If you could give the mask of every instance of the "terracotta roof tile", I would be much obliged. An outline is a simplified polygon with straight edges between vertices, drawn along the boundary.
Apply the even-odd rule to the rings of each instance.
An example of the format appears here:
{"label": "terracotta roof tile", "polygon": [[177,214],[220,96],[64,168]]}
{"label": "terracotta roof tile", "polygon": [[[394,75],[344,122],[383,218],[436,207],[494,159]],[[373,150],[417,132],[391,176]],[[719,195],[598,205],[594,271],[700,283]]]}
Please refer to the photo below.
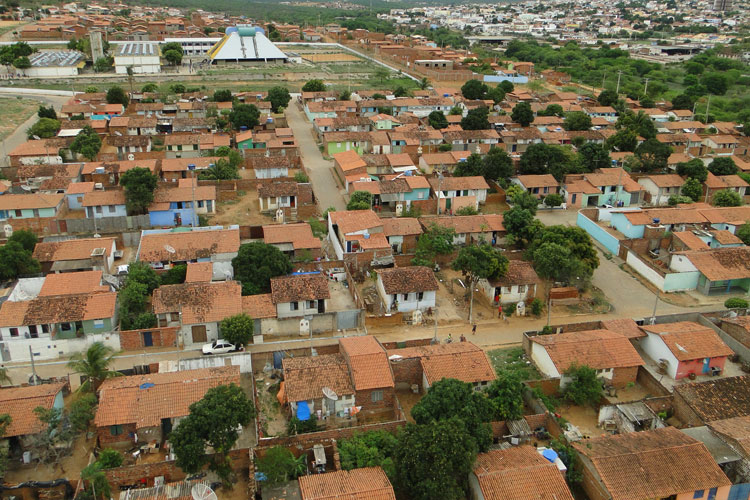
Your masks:
{"label": "terracotta roof tile", "polygon": [[341,354],[330,354],[326,355],[293,357],[284,359],[282,363],[284,375],[286,397],[289,402],[305,401],[319,399],[324,396],[322,391],[324,387],[331,388],[338,396],[354,394],[354,389],[345,357]]}
{"label": "terracotta roof tile", "polygon": [[750,416],[743,416],[710,422],[708,425],[713,431],[734,440],[738,444],[746,458],[750,456]]}
{"label": "terracotta roof tile", "polygon": [[49,274],[45,277],[41,290],[38,295],[39,297],[88,293],[95,292],[110,292],[109,286],[101,286],[103,271],[81,271],[77,272]]}
{"label": "terracotta roof tile", "polygon": [[301,496],[301,500],[396,500],[393,488],[383,470],[379,467],[357,468],[350,471],[338,471],[321,474],[303,476],[298,479]]}
{"label": "terracotta roof tile", "polygon": [[726,477],[704,445],[673,427],[667,427],[654,430],[629,433],[584,440],[574,444],[575,449],[591,461],[607,491],[613,500],[639,500],[668,497],[672,495],[731,485],[731,481]]}
{"label": "terracotta roof tile", "polygon": [[152,300],[152,306],[155,314],[181,312],[181,323],[185,325],[219,322],[225,318],[242,313],[241,286],[237,281],[227,281],[225,282],[197,283],[187,283],[172,285],[163,285],[154,290]]}
{"label": "terracotta roof tile", "polygon": [[40,406],[46,409],[52,409],[57,394],[63,389],[64,383],[55,383],[24,387],[14,387],[0,388],[0,414],[10,415],[11,421],[4,434],[5,438],[17,436],[33,435],[43,430],[45,426],[37,417],[33,410]]}
{"label": "terracotta roof tile", "polygon": [[677,231],[672,233],[673,238],[675,238],[681,242],[689,250],[709,250],[710,246],[706,242],[700,238],[692,231]]}
{"label": "terracotta roof tile", "polygon": [[64,194],[56,194],[34,193],[32,194],[5,194],[0,197],[0,210],[34,209],[51,208],[58,207],[62,202],[64,198]]}
{"label": "terracotta roof tile", "polygon": [[29,301],[15,302],[5,301],[0,308],[0,326],[7,327],[14,327],[26,325],[36,325],[112,318],[115,313],[117,294],[113,292],[98,292],[96,293],[37,297]]}
{"label": "terracotta roof tile", "polygon": [[505,275],[496,280],[490,280],[490,284],[494,286],[528,285],[542,283],[530,262],[519,260],[510,260],[508,263],[508,269]]}
{"label": "terracotta roof tile", "polygon": [[486,381],[491,381],[495,379],[495,373],[484,351],[470,342],[432,345],[398,349],[387,351],[392,363],[398,363],[396,356],[403,358],[419,358],[427,381],[431,385],[445,378],[455,378],[467,383],[474,383]]}
{"label": "terracotta roof tile", "polygon": [[438,283],[433,271],[430,268],[421,266],[411,266],[407,267],[399,267],[377,270],[377,274],[382,282],[386,294],[402,294],[414,292],[434,291],[438,289]]}
{"label": "terracotta roof tile", "polygon": [[185,283],[206,282],[212,281],[213,275],[213,262],[191,262],[187,264]]}
{"label": "terracotta roof tile", "polygon": [[[218,254],[238,252],[240,244],[239,229],[212,229],[210,230],[197,230],[146,234],[141,239],[138,260],[149,262],[167,262],[188,261],[209,258],[214,255]],[[174,253],[167,251],[165,245],[171,246],[175,251]]]}
{"label": "terracotta roof tile", "polygon": [[503,215],[499,214],[481,215],[453,216],[434,216],[420,217],[419,220],[425,230],[429,228],[433,223],[443,227],[453,228],[457,234],[474,233],[504,232]]}
{"label": "terracotta roof tile", "polygon": [[586,365],[594,369],[629,367],[644,365],[643,361],[626,336],[609,330],[590,330],[584,331],[531,337],[531,341],[544,347],[558,371],[563,374],[572,364]]}
{"label": "terracotta roof tile", "polygon": [[354,211],[343,211],[329,212],[329,216],[333,224],[338,225],[340,231],[344,234],[352,233],[383,226],[383,222],[373,210],[356,210]]}
{"label": "terracotta roof tile", "polygon": [[694,322],[683,321],[673,323],[646,325],[641,327],[644,331],[658,335],[667,347],[678,360],[683,361],[706,358],[710,358],[726,356],[730,356],[735,353],[725,344],[714,330]]}
{"label": "terracotta roof tile", "polygon": [[82,194],[90,192],[94,190],[95,182],[76,182],[70,184],[66,190],[66,194]]}
{"label": "terracotta roof tile", "polygon": [[740,376],[715,379],[709,381],[684,384],[675,387],[675,392],[685,400],[690,408],[694,411],[703,422],[750,415],[750,376]]}
{"label": "terracotta roof tile", "polygon": [[420,235],[423,231],[418,219],[417,218],[401,217],[390,218],[382,219],[383,228],[383,232],[386,237],[400,235],[400,236],[413,235]]}
{"label": "terracotta roof tile", "polygon": [[88,192],[83,196],[82,206],[86,207],[91,206],[116,205],[126,205],[126,200],[124,190],[118,189],[116,190],[109,190],[105,191],[99,190]]}
{"label": "terracotta roof tile", "polygon": [[750,277],[750,247],[730,247],[718,248],[707,251],[702,251],[686,252],[685,254],[692,264],[710,281],[719,281],[737,279],[741,279]]}
{"label": "terracotta roof tile", "polygon": [[321,240],[315,237],[309,224],[305,222],[291,224],[263,225],[263,232],[264,242],[267,244],[273,244],[290,243],[295,250],[302,249],[320,249],[322,246]]}
{"label": "terracotta roof tile", "polygon": [[297,196],[298,192],[298,184],[295,182],[274,182],[270,183],[259,184],[257,189],[259,198],[263,198],[285,196]]}
{"label": "terracotta roof tile", "polygon": [[242,296],[242,311],[254,319],[272,318],[277,316],[276,308],[272,301],[271,294],[256,294],[258,295]]}
{"label": "terracotta roof tile", "polygon": [[99,390],[99,404],[94,422],[97,427],[128,424],[136,424],[136,428],[152,427],[160,425],[163,418],[175,418],[189,415],[189,405],[202,399],[209,389],[223,385],[240,384],[240,372],[237,366],[222,367],[112,378],[104,381]]}
{"label": "terracotta roof tile", "polygon": [[272,299],[274,304],[311,300],[326,299],[330,299],[330,293],[327,278],[318,272],[313,274],[305,274],[285,276],[272,278],[270,282]]}
{"label": "terracotta roof tile", "polygon": [[348,360],[355,389],[358,391],[395,386],[393,377],[385,350],[375,338],[368,335],[361,336],[347,337],[339,339],[339,347]]}
{"label": "terracotta roof tile", "polygon": [[432,188],[436,191],[439,189],[442,191],[461,190],[480,190],[484,189],[488,190],[489,186],[483,177],[479,176],[470,176],[468,177],[444,177],[442,181],[435,177],[430,177],[428,180]]}
{"label": "terracotta roof tile", "polygon": [[502,450],[494,450],[478,455],[475,463],[473,472],[477,477],[483,496],[486,500],[574,500],[562,475],[555,465],[544,458],[533,447],[526,445]]}
{"label": "terracotta roof tile", "polygon": [[742,240],[728,230],[718,230],[716,231],[712,231],[712,235],[717,242],[723,245],[740,244],[744,244]]}
{"label": "terracotta roof tile", "polygon": [[629,318],[622,318],[624,319],[602,320],[601,323],[602,328],[621,334],[630,339],[637,338],[642,338],[646,334],[642,331],[634,320]]}
{"label": "terracotta roof tile", "polygon": [[526,188],[549,187],[557,187],[559,184],[557,180],[550,174],[543,174],[539,175],[521,175],[517,176],[518,181]]}
{"label": "terracotta roof tile", "polygon": [[151,206],[165,203],[184,201],[192,201],[194,195],[196,201],[209,200],[216,200],[216,186],[200,186],[195,188],[194,193],[192,187],[167,187],[157,188],[154,193],[154,202]]}
{"label": "terracotta roof tile", "polygon": [[52,242],[41,242],[36,245],[33,253],[33,257],[41,262],[49,262],[69,260],[77,260],[90,259],[93,251],[98,248],[105,248],[105,254],[109,256],[115,240],[114,238],[82,238]]}

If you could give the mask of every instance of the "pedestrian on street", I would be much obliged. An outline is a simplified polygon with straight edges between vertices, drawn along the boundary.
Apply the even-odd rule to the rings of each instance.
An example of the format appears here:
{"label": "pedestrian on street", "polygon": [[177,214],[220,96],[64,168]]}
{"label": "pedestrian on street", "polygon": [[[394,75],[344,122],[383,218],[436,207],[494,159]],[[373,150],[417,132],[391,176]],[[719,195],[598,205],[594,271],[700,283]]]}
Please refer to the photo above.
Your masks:
{"label": "pedestrian on street", "polygon": [[472,335],[475,335],[476,333],[477,326],[478,325],[474,324],[472,326]]}
{"label": "pedestrian on street", "polygon": [[461,334],[460,338],[460,342],[466,342],[467,340],[464,334]]}

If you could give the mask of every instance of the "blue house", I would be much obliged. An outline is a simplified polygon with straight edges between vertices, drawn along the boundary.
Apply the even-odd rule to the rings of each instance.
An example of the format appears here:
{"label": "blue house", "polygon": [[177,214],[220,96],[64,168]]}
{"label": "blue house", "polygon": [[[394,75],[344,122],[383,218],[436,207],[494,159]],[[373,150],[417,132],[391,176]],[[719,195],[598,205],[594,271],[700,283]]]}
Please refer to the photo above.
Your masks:
{"label": "blue house", "polygon": [[29,193],[31,194],[5,194],[0,197],[0,220],[15,219],[40,218],[51,218],[56,217],[63,204],[65,195],[59,194]]}
{"label": "blue house", "polygon": [[86,193],[83,198],[82,206],[86,211],[86,218],[99,218],[125,216],[127,215],[125,194],[122,189],[105,191],[103,190],[96,190]]}
{"label": "blue house", "polygon": [[94,182],[76,182],[69,185],[65,193],[65,197],[70,210],[76,210],[83,209],[83,199],[85,194],[94,190],[95,184]]}
{"label": "blue house", "polygon": [[[181,179],[177,187],[166,187],[158,188],[154,194],[154,201],[149,208],[150,224],[155,227],[174,226],[192,226],[194,216],[197,225],[198,216],[216,213],[216,186],[191,186],[192,179]],[[195,200],[195,210],[193,206],[193,200]]]}

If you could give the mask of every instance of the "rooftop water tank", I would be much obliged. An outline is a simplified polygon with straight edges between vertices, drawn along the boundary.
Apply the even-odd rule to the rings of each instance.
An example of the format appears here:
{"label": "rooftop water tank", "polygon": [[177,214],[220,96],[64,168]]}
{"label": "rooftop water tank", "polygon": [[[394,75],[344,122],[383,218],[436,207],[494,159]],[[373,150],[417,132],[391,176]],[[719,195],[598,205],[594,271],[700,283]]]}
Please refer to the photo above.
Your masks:
{"label": "rooftop water tank", "polygon": [[230,34],[234,32],[238,32],[238,28],[236,27],[227,27],[225,30],[225,34],[229,35]]}
{"label": "rooftop water tank", "polygon": [[256,33],[256,28],[254,27],[239,27],[238,30],[239,35],[245,37],[245,36],[249,36],[254,37]]}

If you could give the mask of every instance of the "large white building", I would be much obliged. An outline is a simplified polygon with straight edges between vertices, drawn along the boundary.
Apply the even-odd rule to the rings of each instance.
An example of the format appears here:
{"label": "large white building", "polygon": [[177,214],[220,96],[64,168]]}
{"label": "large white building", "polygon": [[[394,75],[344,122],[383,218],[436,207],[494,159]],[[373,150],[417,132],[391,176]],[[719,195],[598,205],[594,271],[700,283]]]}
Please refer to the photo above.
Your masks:
{"label": "large white building", "polygon": [[262,28],[257,28],[250,25],[240,25],[227,28],[224,37],[207,53],[212,64],[248,64],[284,62],[288,62],[288,56],[265,36]]}
{"label": "large white building", "polygon": [[127,68],[132,66],[134,74],[148,74],[161,73],[160,53],[158,43],[154,42],[126,42],[117,46],[114,57],[116,74],[127,74]]}
{"label": "large white building", "polygon": [[177,43],[181,45],[185,56],[205,56],[217,43],[221,41],[221,38],[165,38],[163,43]]}
{"label": "large white building", "polygon": [[29,56],[31,67],[24,70],[25,75],[33,77],[58,76],[75,76],[79,74],[79,70],[85,66],[85,57],[83,53],[73,50],[56,50],[52,51],[41,51],[34,53]]}

